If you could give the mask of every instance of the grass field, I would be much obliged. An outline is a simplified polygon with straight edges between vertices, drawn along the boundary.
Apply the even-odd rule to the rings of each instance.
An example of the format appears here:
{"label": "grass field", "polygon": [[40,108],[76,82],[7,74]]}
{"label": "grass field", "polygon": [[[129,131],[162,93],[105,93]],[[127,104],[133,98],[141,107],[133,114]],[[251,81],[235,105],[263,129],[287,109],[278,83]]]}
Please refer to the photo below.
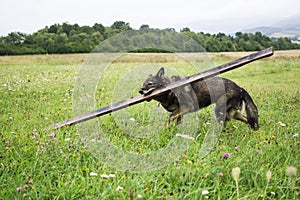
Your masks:
{"label": "grass field", "polygon": [[[134,167],[121,170],[117,166],[132,166],[126,160],[129,156],[120,159],[118,165],[111,165],[109,160],[99,160],[93,151],[85,143],[85,132],[75,127],[67,127],[57,130],[46,129],[52,124],[73,117],[73,96],[75,80],[87,58],[86,54],[68,55],[6,56],[0,58],[0,199],[178,199],[300,199],[300,180],[299,176],[300,162],[300,122],[299,118],[300,104],[300,51],[276,52],[272,57],[257,61],[221,75],[236,82],[250,93],[258,107],[260,127],[259,131],[251,131],[246,125],[236,121],[230,122],[220,136],[217,144],[206,157],[199,157],[200,147],[209,124],[211,108],[205,109],[195,113],[203,121],[196,128],[197,139],[188,143],[189,149],[178,147],[178,152],[167,152],[175,156],[174,161],[160,168],[159,158],[153,165],[157,170],[148,170],[147,162],[140,164],[146,169],[137,173]],[[98,119],[101,128],[111,144],[132,155],[151,153],[167,146],[177,132],[164,128],[168,113],[162,113],[162,118],[154,118],[155,112],[150,115],[144,114],[143,110],[156,109],[158,105],[154,102],[140,104],[123,113],[107,115]],[[96,107],[100,107],[129,94],[115,93],[130,86],[124,76],[135,66],[140,65],[148,72],[143,62],[152,62],[156,65],[174,68],[187,75],[194,73],[181,59],[164,54],[134,54],[120,58],[117,62],[113,62],[103,78],[99,82],[95,91]],[[208,55],[211,67],[239,58],[247,53],[219,53]],[[147,77],[140,75],[139,79],[133,83],[134,87],[128,89],[131,95],[137,95],[141,81]],[[201,55],[191,55],[198,62],[202,62]],[[102,150],[110,150],[105,146],[94,146]],[[241,173],[233,177],[232,171]],[[126,133],[122,128],[131,131],[135,133]],[[116,151],[107,152],[113,156]],[[142,131],[134,132],[135,128]],[[161,108],[157,112],[164,112]]]}

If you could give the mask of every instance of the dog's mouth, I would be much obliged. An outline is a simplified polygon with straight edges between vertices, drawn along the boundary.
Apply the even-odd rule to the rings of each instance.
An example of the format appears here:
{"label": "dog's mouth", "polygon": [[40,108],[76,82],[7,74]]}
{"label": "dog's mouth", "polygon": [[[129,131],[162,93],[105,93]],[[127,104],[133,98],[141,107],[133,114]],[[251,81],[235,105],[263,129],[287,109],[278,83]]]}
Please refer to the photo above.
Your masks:
{"label": "dog's mouth", "polygon": [[156,89],[154,88],[150,88],[146,90],[142,88],[142,89],[139,90],[139,93],[143,95],[145,95],[149,94],[154,90]]}

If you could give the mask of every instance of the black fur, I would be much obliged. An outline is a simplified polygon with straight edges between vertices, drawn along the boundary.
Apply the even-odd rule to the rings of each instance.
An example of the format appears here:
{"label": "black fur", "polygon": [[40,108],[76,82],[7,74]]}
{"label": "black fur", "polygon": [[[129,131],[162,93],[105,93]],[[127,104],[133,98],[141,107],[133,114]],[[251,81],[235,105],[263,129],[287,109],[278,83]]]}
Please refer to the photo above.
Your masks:
{"label": "black fur", "polygon": [[[258,110],[251,97],[247,91],[228,79],[217,77],[207,78],[209,79],[194,82],[189,85],[180,87],[156,97],[153,99],[159,102],[167,111],[171,112],[169,119],[170,123],[176,119],[177,119],[177,123],[181,123],[183,115],[190,112],[194,112],[200,109],[208,106],[213,103],[216,103],[215,114],[218,121],[226,122],[233,118],[248,124],[252,129],[256,130],[259,128],[258,119]],[[142,94],[146,95],[150,93],[155,89],[165,86],[172,82],[185,79],[185,77],[175,76],[169,77],[165,76],[164,68],[161,68],[155,76],[150,75],[146,80],[139,92]],[[244,101],[247,117],[241,113]]]}

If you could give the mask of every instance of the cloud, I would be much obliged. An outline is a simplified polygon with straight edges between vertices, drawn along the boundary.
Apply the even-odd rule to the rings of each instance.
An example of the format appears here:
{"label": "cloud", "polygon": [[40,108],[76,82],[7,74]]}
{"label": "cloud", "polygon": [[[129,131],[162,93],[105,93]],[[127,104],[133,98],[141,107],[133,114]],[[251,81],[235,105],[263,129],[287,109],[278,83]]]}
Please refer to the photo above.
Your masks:
{"label": "cloud", "polygon": [[230,30],[245,26],[256,26],[274,23],[288,17],[298,14],[300,9],[300,4],[299,0],[267,0],[263,1],[259,0],[211,0],[207,1],[191,0],[187,1],[165,0],[164,1],[158,0],[147,1],[133,0],[121,1],[111,0],[107,1],[91,0],[77,0],[2,0],[0,10],[0,35],[6,34],[13,31],[17,31],[31,33],[49,25],[66,22],[73,23],[77,23],[81,25],[91,25],[95,23],[101,23],[106,26],[110,26],[115,21],[120,20],[131,23],[130,25],[136,28],[143,24],[148,24],[152,27],[157,28],[165,28],[170,27],[179,28],[192,26],[191,28],[197,32],[202,31]]}

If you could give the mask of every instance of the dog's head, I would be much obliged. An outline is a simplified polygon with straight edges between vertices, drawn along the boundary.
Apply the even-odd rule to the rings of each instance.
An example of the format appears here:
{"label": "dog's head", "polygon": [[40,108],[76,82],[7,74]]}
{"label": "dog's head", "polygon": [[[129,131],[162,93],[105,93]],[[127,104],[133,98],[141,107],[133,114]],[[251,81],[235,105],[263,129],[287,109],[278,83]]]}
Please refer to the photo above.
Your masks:
{"label": "dog's head", "polygon": [[140,94],[145,95],[149,94],[154,90],[164,85],[164,76],[165,72],[163,66],[157,73],[155,76],[151,75],[149,75],[149,76],[144,83],[142,88],[139,91]]}

